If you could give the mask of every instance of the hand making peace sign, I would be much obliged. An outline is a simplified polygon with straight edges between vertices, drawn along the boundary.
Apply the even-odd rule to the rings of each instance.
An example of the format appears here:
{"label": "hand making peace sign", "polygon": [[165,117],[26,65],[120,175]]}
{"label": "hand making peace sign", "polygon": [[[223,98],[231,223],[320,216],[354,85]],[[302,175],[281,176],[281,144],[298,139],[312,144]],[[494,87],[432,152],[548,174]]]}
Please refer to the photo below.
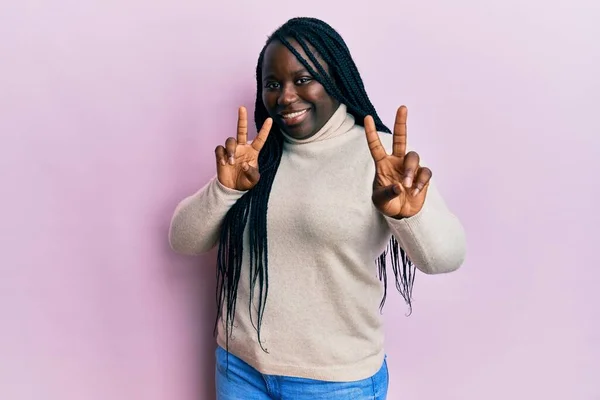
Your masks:
{"label": "hand making peace sign", "polygon": [[240,107],[238,111],[237,140],[230,136],[226,141],[225,148],[221,145],[217,146],[215,151],[217,166],[217,176],[220,183],[229,188],[241,191],[246,191],[252,188],[258,183],[260,176],[258,168],[258,156],[260,151],[264,145],[272,126],[273,121],[270,117],[266,120],[255,138],[250,145],[247,142],[247,111],[245,107]]}
{"label": "hand making peace sign", "polygon": [[413,151],[406,153],[406,129],[407,109],[404,105],[397,110],[393,133],[393,150],[392,155],[388,155],[380,141],[373,118],[369,116],[365,117],[364,124],[368,145],[376,167],[372,198],[374,204],[379,211],[388,217],[405,218],[413,216],[421,210],[424,203],[432,173],[430,169],[419,165],[420,159],[419,155]]}

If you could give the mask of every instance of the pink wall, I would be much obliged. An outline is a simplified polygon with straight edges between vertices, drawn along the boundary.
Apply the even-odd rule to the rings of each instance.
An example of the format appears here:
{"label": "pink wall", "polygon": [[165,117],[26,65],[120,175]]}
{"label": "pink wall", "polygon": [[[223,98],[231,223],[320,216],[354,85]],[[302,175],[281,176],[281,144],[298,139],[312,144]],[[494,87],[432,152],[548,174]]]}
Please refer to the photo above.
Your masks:
{"label": "pink wall", "polygon": [[175,202],[202,185],[213,173],[213,148],[234,132],[237,105],[253,107],[255,61],[266,35],[289,17],[302,13],[322,17],[341,30],[360,66],[372,98],[387,124],[393,121],[394,109],[403,102],[410,108],[409,139],[429,163],[450,205],[463,220],[468,233],[468,261],[459,272],[445,276],[417,278],[415,313],[409,318],[398,294],[386,303],[389,361],[392,377],[390,399],[497,400],[501,399],[588,400],[600,398],[600,330],[599,295],[593,292],[600,280],[598,191],[599,187],[599,12],[597,2],[520,1],[384,2],[377,6],[344,9],[318,1],[281,3],[220,1],[209,6],[197,1],[55,1],[52,6],[36,1],[3,2],[0,26],[0,174],[2,185],[0,278],[0,399],[13,400],[188,400],[213,398],[212,364],[213,270],[214,254],[196,259],[179,257],[168,251],[167,228]]}

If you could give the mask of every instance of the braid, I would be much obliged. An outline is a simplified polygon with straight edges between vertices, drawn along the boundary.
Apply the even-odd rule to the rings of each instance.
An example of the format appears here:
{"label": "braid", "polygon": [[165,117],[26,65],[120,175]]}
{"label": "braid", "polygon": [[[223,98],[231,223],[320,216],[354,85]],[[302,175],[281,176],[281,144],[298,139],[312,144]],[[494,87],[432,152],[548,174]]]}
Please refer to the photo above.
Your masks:
{"label": "braid", "polygon": [[[250,318],[257,332],[259,344],[265,352],[261,338],[261,324],[265,309],[268,290],[267,216],[270,191],[281,159],[284,138],[274,124],[258,159],[260,178],[256,186],[243,195],[230,209],[224,219],[221,231],[217,261],[217,324],[220,319],[225,325],[227,345],[229,338],[229,332],[234,322],[238,286],[242,266],[244,229],[248,228],[249,238]],[[319,81],[330,95],[347,106],[348,112],[354,116],[357,124],[362,125],[365,117],[371,115],[379,132],[391,133],[390,129],[383,124],[367,94],[360,74],[342,37],[331,26],[315,18],[292,18],[273,33],[261,51],[256,68],[257,89],[254,115],[256,130],[260,129],[269,115],[262,101],[262,66],[267,45],[276,39],[291,51],[315,79]],[[384,293],[380,305],[380,310],[384,306],[387,294],[387,258],[390,257],[392,270],[396,280],[396,287],[412,310],[412,290],[416,268],[393,235],[386,249],[375,261],[379,277],[384,287]],[[292,45],[290,39],[298,42],[310,60],[304,59]],[[317,55],[329,68],[329,74],[319,60]],[[259,293],[256,299],[254,295],[257,284]],[[254,310],[257,314],[254,320]]]}

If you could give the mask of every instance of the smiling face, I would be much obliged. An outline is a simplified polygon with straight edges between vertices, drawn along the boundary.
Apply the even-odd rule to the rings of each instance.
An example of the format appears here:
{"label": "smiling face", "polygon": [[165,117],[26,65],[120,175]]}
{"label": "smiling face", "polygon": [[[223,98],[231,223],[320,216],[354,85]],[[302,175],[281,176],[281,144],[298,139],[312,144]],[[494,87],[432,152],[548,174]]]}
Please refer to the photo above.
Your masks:
{"label": "smiling face", "polygon": [[[274,121],[282,130],[295,139],[305,139],[309,138],[319,131],[331,117],[339,106],[339,102],[330,96],[322,85],[312,77],[301,62],[279,41],[275,40],[268,45],[265,51],[262,72],[262,96],[263,104]],[[291,44],[302,57],[307,60],[313,69],[317,70],[301,47],[296,41],[290,40]],[[328,71],[327,66],[323,63],[323,67]]]}

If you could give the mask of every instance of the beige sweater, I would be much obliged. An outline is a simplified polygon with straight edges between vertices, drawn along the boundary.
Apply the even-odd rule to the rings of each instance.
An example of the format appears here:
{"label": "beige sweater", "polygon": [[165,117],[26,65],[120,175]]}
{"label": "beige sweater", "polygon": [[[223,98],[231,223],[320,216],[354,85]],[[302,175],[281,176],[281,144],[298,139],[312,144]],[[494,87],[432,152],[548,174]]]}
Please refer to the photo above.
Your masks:
{"label": "beige sweater", "polygon": [[[424,207],[419,214],[407,219],[397,220],[385,217],[372,205],[371,196],[375,169],[363,130],[342,104],[328,123],[310,139],[299,141],[286,137],[282,159],[272,187],[268,212],[269,292],[261,332],[266,354],[259,346],[256,333],[248,314],[249,289],[247,267],[243,270],[239,285],[235,326],[229,341],[229,350],[264,374],[284,375],[331,381],[348,381],[366,378],[377,372],[384,359],[384,334],[379,306],[383,292],[374,260],[385,248],[393,233],[420,271],[429,274],[451,272],[461,265],[465,256],[465,236],[460,222],[447,208],[432,179]],[[218,244],[220,224],[227,211],[243,193],[224,187],[215,177],[198,192],[183,200],[174,211],[169,234],[170,246],[179,253],[196,254],[208,251]],[[389,154],[392,147],[392,135],[381,132],[380,137]],[[224,347],[225,338],[223,329],[218,333],[217,342]],[[388,294],[394,293],[394,285],[389,285]]]}

